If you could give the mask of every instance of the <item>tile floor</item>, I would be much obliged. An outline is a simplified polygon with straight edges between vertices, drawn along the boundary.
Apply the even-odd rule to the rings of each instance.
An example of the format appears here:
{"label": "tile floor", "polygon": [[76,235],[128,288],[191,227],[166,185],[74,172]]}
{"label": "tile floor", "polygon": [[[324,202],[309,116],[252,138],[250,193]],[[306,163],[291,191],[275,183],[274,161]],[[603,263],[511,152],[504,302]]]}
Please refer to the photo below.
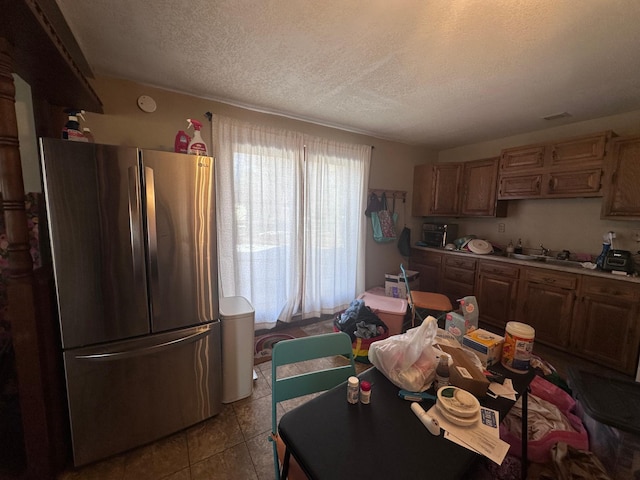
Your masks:
{"label": "tile floor", "polygon": [[[254,384],[253,394],[248,398],[224,406],[222,412],[215,417],[155,443],[79,469],[70,468],[59,475],[57,480],[146,480],[270,480],[274,479],[272,448],[268,438],[271,427],[271,361],[256,365],[255,371],[258,377]],[[556,367],[561,376],[566,377],[566,367],[572,363],[576,363],[576,359],[536,344],[533,351]],[[300,327],[310,335],[332,331],[331,320]],[[281,403],[280,414],[288,411],[308,399],[304,398]],[[599,371],[603,369],[587,362],[579,362],[581,367]],[[370,366],[357,363],[358,371],[362,371]],[[346,360],[336,357],[337,362]]]}

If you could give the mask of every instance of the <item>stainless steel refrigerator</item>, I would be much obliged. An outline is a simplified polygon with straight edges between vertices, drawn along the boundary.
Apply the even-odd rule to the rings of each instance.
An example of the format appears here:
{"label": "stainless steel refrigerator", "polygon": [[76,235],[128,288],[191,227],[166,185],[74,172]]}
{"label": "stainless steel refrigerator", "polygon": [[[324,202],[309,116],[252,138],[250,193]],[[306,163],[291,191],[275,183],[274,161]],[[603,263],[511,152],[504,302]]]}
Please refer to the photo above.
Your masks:
{"label": "stainless steel refrigerator", "polygon": [[40,139],[41,162],[64,361],[74,460],[75,465],[82,465],[161,438],[216,414],[221,410],[221,355],[216,252],[214,166],[212,158],[51,139]]}

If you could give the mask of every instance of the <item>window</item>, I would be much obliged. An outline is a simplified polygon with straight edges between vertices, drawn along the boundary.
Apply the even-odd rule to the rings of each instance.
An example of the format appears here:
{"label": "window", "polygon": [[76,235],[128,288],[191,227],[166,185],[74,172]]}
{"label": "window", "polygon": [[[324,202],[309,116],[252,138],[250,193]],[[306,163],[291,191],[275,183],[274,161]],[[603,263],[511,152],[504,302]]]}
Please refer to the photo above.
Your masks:
{"label": "window", "polygon": [[276,320],[288,322],[296,315],[307,318],[334,313],[346,307],[364,287],[365,206],[371,147],[362,145],[354,145],[306,136],[298,133],[258,126],[217,116],[214,125],[216,152],[219,275],[221,296],[243,296],[251,302],[256,311],[256,325],[261,328],[275,325]]}

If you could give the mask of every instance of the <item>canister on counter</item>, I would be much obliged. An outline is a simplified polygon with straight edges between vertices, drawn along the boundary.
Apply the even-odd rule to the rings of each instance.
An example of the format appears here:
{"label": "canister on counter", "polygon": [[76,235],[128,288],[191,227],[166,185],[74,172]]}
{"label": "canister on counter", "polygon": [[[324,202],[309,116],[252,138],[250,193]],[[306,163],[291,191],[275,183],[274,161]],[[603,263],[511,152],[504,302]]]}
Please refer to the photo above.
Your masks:
{"label": "canister on counter", "polygon": [[502,351],[502,364],[508,369],[518,373],[522,373],[528,371],[533,348],[535,333],[534,328],[526,324],[512,321],[507,323],[505,331],[504,343]]}

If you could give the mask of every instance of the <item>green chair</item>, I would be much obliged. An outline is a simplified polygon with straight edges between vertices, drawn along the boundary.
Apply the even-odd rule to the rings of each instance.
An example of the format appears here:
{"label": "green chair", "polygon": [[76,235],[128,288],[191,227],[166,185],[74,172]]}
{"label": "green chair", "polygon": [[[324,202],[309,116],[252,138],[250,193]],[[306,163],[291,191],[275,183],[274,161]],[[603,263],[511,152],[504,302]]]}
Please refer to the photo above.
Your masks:
{"label": "green chair", "polygon": [[[345,332],[338,332],[280,341],[275,344],[272,353],[272,434],[268,439],[273,442],[274,461],[276,480],[281,478],[278,454],[278,443],[280,443],[281,456],[284,449],[282,473],[282,478],[287,478],[290,460],[290,453],[282,441],[278,437],[277,403],[294,398],[331,389],[340,384],[356,373],[351,340]],[[277,376],[278,367],[289,364],[293,364],[305,361],[336,356],[344,356],[350,362],[346,365],[339,365],[309,372],[281,378]]]}

